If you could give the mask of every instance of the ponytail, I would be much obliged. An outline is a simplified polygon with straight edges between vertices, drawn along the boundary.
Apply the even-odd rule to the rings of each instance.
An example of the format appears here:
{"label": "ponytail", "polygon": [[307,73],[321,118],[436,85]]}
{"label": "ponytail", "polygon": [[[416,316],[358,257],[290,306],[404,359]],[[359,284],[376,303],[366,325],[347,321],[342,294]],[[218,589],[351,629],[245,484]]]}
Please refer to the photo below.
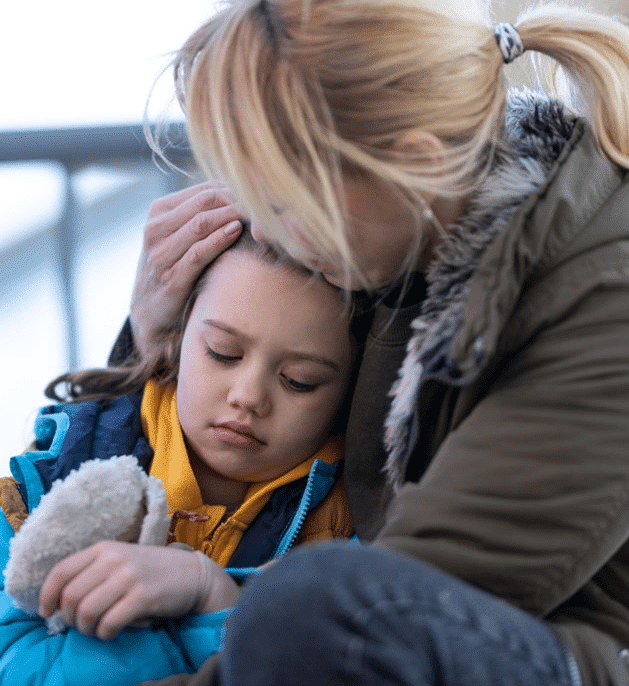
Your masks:
{"label": "ponytail", "polygon": [[[463,3],[459,0],[226,0],[221,9],[185,43],[173,63],[180,100],[187,117],[189,137],[198,160],[207,173],[227,184],[249,214],[265,227],[265,234],[300,262],[312,254],[359,277],[348,232],[345,178],[373,178],[398,195],[412,214],[427,194],[450,198],[465,197],[476,190],[491,166],[502,136],[508,83],[504,66],[524,50],[549,58],[567,74],[580,93],[601,148],[616,162],[629,169],[629,29],[621,22],[595,12],[557,4],[543,4],[523,14],[516,23],[519,39],[501,25],[493,27],[488,15],[489,0]],[[396,143],[421,130],[444,143],[444,156],[438,159],[399,149]],[[401,273],[416,262],[417,253],[410,249]],[[421,211],[417,215],[417,250],[421,249]]]}
{"label": "ponytail", "polygon": [[[629,168],[629,27],[623,22],[596,12],[553,4],[538,6],[524,13],[517,21],[517,27],[525,49],[546,55],[554,60],[563,69],[580,96],[579,108],[587,107],[586,115],[590,120],[599,143],[608,156],[623,167]],[[558,88],[558,71],[556,67],[550,75],[550,85],[556,92]]]}

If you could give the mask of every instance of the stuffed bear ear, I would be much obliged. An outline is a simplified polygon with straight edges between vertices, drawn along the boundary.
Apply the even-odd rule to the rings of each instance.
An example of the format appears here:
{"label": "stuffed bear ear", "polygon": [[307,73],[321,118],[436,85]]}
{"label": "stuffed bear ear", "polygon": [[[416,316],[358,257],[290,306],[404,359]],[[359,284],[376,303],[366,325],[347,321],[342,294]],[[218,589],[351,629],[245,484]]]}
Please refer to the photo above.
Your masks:
{"label": "stuffed bear ear", "polygon": [[145,497],[146,514],[142,523],[138,543],[149,545],[166,545],[171,518],[169,516],[165,489],[163,488],[161,480],[151,476],[146,476]]}
{"label": "stuffed bear ear", "polygon": [[[39,604],[39,591],[48,573],[60,560],[101,540],[115,540],[131,528],[144,502],[159,501],[159,483],[152,485],[149,477],[133,456],[117,456],[104,460],[92,460],[84,463],[65,478],[54,482],[49,492],[42,497],[39,504],[30,514],[20,529],[10,541],[9,560],[4,572],[6,591],[16,605],[30,614],[36,614]],[[166,539],[165,532],[162,540],[165,545]],[[165,493],[163,507],[166,511]]]}

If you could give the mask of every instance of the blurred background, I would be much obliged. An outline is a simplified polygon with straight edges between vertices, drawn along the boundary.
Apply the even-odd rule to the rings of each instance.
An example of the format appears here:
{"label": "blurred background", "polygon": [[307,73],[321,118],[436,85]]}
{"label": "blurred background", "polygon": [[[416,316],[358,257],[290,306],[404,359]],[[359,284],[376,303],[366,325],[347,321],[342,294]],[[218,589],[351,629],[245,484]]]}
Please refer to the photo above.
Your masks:
{"label": "blurred background", "polygon": [[[0,117],[0,358],[4,370],[0,406],[0,477],[9,473],[9,457],[22,451],[31,441],[34,415],[40,406],[49,402],[42,396],[45,383],[70,368],[104,365],[112,344],[126,316],[146,216],[152,200],[191,182],[185,175],[160,170],[143,142],[141,124],[148,95],[172,53],[214,10],[213,0],[186,0],[180,4],[158,0],[109,0],[101,5],[75,0],[37,1],[25,3],[4,3],[0,28],[0,62],[3,66]],[[156,87],[150,116],[162,115],[172,98],[171,80],[167,74]],[[173,120],[182,120],[177,107],[170,109]],[[175,158],[185,166],[185,153]]]}
{"label": "blurred background", "polygon": [[[0,477],[9,474],[9,457],[23,451],[32,439],[32,425],[37,408],[47,403],[42,390],[52,378],[69,369],[103,365],[127,313],[144,224],[152,200],[197,180],[158,167],[144,143],[141,127],[145,105],[155,80],[184,39],[216,9],[217,0],[186,0],[176,4],[159,0],[111,0],[100,5],[77,0],[36,1],[4,3],[0,28],[0,62],[3,66],[0,117],[0,357],[4,371],[3,390],[0,394]],[[169,74],[156,85],[149,119],[168,109],[172,94]],[[494,0],[494,12],[501,21],[514,21],[520,4],[517,0]],[[508,68],[514,83],[529,79],[525,58]],[[184,150],[172,159],[185,167],[191,163]],[[174,123],[182,119],[176,106],[168,110]]]}

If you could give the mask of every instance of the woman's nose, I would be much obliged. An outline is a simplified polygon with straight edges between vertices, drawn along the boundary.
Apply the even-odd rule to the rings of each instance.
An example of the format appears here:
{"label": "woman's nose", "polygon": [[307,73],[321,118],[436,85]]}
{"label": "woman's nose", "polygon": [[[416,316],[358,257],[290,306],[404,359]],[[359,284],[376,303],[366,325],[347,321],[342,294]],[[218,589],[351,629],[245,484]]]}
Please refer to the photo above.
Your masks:
{"label": "woman's nose", "polygon": [[261,243],[269,243],[268,238],[264,232],[261,226],[256,222],[252,221],[250,225],[250,232],[255,241]]}
{"label": "woman's nose", "polygon": [[268,386],[262,374],[256,370],[245,370],[241,369],[234,377],[229,390],[227,399],[230,406],[239,409],[243,409],[260,417],[265,417],[271,412],[271,399],[268,390]]}

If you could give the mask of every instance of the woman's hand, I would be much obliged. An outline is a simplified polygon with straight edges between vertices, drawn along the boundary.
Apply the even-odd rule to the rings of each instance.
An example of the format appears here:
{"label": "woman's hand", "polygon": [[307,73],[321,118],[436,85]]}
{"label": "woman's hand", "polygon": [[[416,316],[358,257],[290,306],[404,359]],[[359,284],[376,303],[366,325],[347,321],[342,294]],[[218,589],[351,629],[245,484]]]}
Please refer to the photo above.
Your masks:
{"label": "woman's hand", "polygon": [[84,635],[94,635],[104,640],[111,640],[124,628],[139,620],[157,617],[175,617],[190,613],[203,613],[216,611],[233,605],[240,592],[237,585],[224,569],[201,553],[169,546],[163,547],[113,541],[102,541],[64,559],[51,570],[42,587],[40,597],[40,615],[46,619],[59,609],[66,625],[75,627]]}
{"label": "woman's hand", "polygon": [[181,309],[201,271],[236,239],[242,228],[242,216],[229,202],[229,190],[224,186],[202,184],[165,196],[152,204],[145,230],[143,246],[137,270],[132,297],[130,318],[136,347],[141,354],[146,352],[160,332],[171,329],[177,322]]}

